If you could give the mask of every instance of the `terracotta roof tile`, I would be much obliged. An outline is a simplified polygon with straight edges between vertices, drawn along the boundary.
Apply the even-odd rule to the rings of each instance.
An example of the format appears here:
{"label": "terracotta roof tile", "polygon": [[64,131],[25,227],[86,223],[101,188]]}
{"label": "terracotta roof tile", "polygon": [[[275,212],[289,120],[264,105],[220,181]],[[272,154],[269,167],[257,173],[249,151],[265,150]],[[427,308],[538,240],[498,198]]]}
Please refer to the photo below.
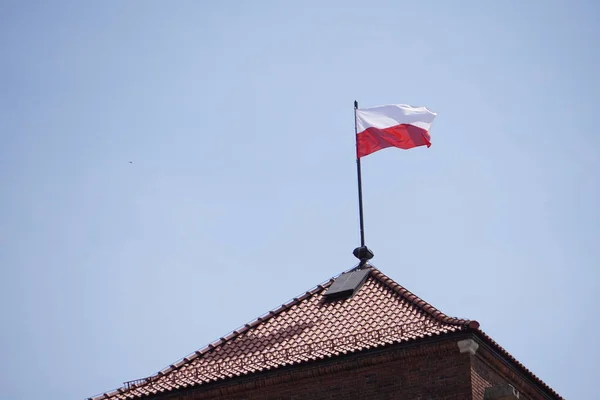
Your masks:
{"label": "terracotta roof tile", "polygon": [[[349,299],[327,301],[323,295],[334,279],[332,279],[238,329],[150,377],[126,383],[124,388],[97,396],[93,400],[108,399],[131,399],[227,379],[247,374],[363,350],[424,337],[471,329],[478,331],[479,324],[475,321],[449,317],[392,280],[378,270],[371,267],[369,276],[362,287]],[[546,387],[538,378],[525,369],[533,378]],[[502,348],[492,341],[492,343],[507,354]]]}

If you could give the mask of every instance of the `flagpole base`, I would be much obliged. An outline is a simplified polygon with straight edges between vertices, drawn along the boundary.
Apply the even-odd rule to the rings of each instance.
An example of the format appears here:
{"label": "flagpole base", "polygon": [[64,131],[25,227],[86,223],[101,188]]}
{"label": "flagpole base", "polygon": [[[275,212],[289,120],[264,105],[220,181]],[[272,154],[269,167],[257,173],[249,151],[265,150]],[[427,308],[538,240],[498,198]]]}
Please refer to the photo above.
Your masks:
{"label": "flagpole base", "polygon": [[359,266],[359,268],[363,267],[368,261],[374,257],[374,253],[367,247],[366,246],[362,246],[355,249],[354,248],[353,255],[360,261]]}

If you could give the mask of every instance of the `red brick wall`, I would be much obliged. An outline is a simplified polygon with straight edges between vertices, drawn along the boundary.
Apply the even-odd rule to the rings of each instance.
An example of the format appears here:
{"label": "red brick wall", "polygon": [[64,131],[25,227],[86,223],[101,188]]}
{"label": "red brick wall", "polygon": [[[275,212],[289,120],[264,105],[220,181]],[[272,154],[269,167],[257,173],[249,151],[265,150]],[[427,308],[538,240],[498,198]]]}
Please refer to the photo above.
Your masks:
{"label": "red brick wall", "polygon": [[510,383],[492,368],[478,357],[474,356],[471,363],[472,383],[473,400],[483,400],[484,396],[485,388],[492,386],[506,384]]}
{"label": "red brick wall", "polygon": [[472,393],[470,356],[459,353],[455,339],[408,348],[397,348],[375,353],[353,355],[338,361],[326,361],[310,365],[281,369],[253,378],[239,378],[226,385],[202,388],[194,392],[172,397],[183,400],[214,400],[218,399],[237,400],[273,400],[278,399],[301,400],[365,399],[432,400],[444,399],[451,400],[470,400]]}
{"label": "red brick wall", "polygon": [[545,395],[529,380],[522,375],[517,373],[516,369],[510,367],[497,356],[484,347],[480,346],[475,356],[471,356],[472,396],[473,400],[483,400],[486,387],[509,384],[519,391],[522,399],[531,400],[543,400],[556,398],[549,395]]}
{"label": "red brick wall", "polygon": [[466,336],[416,343],[409,347],[397,345],[323,361],[282,368],[216,383],[204,385],[175,393],[166,392],[151,399],[172,400],[349,400],[355,399],[368,400],[483,400],[486,387],[510,384],[520,392],[523,400],[545,400],[558,398],[545,392],[525,374],[509,362],[481,343],[475,355],[461,354],[457,345],[458,340],[470,337]]}

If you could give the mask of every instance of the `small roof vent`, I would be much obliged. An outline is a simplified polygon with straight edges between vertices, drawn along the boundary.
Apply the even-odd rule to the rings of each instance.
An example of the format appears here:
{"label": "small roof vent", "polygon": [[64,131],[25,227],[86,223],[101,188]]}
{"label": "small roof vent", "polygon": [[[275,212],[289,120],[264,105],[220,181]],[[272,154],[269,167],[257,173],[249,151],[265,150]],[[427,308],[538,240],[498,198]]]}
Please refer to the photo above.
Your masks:
{"label": "small roof vent", "polygon": [[335,280],[325,293],[324,295],[327,300],[335,300],[343,298],[349,298],[355,294],[365,281],[370,271],[369,269],[360,269],[351,272],[347,272],[339,276]]}

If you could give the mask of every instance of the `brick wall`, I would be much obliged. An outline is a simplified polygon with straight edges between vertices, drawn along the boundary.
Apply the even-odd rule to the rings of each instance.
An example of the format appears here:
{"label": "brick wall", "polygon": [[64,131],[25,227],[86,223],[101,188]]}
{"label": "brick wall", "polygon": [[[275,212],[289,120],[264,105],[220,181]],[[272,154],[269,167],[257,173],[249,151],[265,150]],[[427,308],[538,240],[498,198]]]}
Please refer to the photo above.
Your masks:
{"label": "brick wall", "polygon": [[483,400],[484,396],[485,388],[496,385],[509,383],[480,359],[476,356],[473,356],[471,365],[472,383],[472,392],[473,400]]}
{"label": "brick wall", "polygon": [[[558,398],[543,391],[519,370],[484,345],[475,336],[461,335],[441,339],[436,338],[407,345],[397,345],[300,365],[280,368],[212,384],[208,384],[174,393],[170,392],[151,398],[165,400],[350,400],[356,399],[372,400],[483,400],[485,388],[496,385],[511,384],[521,393],[521,400],[546,400]],[[474,338],[480,345],[475,354],[460,353],[457,343],[461,339]]]}
{"label": "brick wall", "polygon": [[468,355],[459,353],[455,339],[404,348],[399,347],[347,356],[335,361],[324,361],[307,365],[280,369],[249,379],[240,378],[232,380],[229,384],[216,387],[206,387],[187,394],[172,397],[183,400],[215,400],[219,399],[238,400],[274,400],[278,399],[303,400],[365,399],[432,400],[444,399],[451,400],[471,400],[471,374],[470,359]]}
{"label": "brick wall", "polygon": [[542,400],[555,399],[556,397],[546,394],[537,387],[534,383],[504,361],[486,347],[480,346],[475,356],[471,356],[471,366],[472,396],[473,400],[483,400],[486,387],[511,384],[520,394],[520,399],[525,400]]}

